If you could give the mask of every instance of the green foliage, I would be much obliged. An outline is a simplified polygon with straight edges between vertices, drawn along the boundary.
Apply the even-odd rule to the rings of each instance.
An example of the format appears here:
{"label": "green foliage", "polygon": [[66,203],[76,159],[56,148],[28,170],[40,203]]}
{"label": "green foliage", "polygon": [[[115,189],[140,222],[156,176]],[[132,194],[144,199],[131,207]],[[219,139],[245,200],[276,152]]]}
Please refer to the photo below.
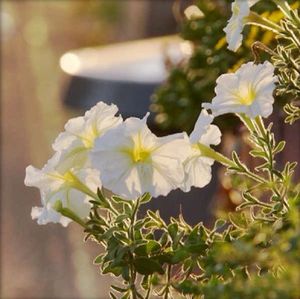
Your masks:
{"label": "green foliage", "polygon": [[[272,56],[272,60],[277,70],[279,82],[277,90],[277,95],[283,95],[290,100],[285,106],[284,109],[287,115],[285,122],[291,124],[300,118],[299,107],[297,102],[300,96],[300,21],[299,12],[296,10],[292,10],[289,16],[282,20],[280,24],[282,29],[281,34],[277,36],[278,42],[277,47],[275,48]],[[296,105],[289,102],[294,101]]]}
{"label": "green foliage", "polygon": [[277,90],[278,95],[290,95],[292,99],[300,96],[300,18],[297,10],[293,10],[295,11],[291,11],[291,17],[283,19],[280,24],[282,28],[282,33],[277,37],[278,41],[278,44],[274,51],[272,58],[274,65],[277,69],[278,73],[279,83]]}
{"label": "green foliage", "polygon": [[86,239],[90,238],[105,247],[104,252],[95,258],[94,263],[99,267],[102,274],[109,274],[118,277],[123,283],[117,286],[112,286],[111,298],[149,298],[155,296],[166,298],[192,297],[209,299],[214,298],[243,298],[298,299],[300,295],[299,280],[300,256],[300,185],[293,184],[293,174],[297,163],[287,162],[283,169],[278,169],[276,163],[276,155],[282,151],[285,145],[284,141],[276,142],[271,124],[266,128],[261,118],[251,120],[242,115],[241,119],[246,123],[249,130],[249,140],[252,146],[251,155],[260,161],[255,169],[249,169],[234,152],[228,163],[228,171],[248,179],[248,188],[241,190],[243,200],[234,213],[229,213],[226,218],[217,220],[212,228],[207,228],[201,223],[193,227],[186,223],[181,215],[177,218],[173,218],[167,223],[161,218],[158,212],[149,211],[144,215],[139,215],[139,206],[151,200],[148,193],[132,203],[114,195],[108,199],[98,189],[98,199],[91,201],[93,207],[89,219],[84,225],[87,234]]}

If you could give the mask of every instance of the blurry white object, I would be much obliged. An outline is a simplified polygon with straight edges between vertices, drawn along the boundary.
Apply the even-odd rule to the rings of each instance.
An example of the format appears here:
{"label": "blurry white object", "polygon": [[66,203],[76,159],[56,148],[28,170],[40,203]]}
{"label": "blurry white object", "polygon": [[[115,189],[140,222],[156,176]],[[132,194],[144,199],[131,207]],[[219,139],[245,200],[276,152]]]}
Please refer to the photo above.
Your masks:
{"label": "blurry white object", "polygon": [[107,80],[117,81],[155,83],[160,83],[166,78],[167,74],[164,63],[164,47],[173,45],[170,50],[170,58],[174,57],[175,62],[184,58],[186,54],[186,45],[182,49],[182,40],[177,36],[168,37],[158,38],[128,42],[99,47],[75,50],[65,53],[60,60],[60,67],[68,74]]}
{"label": "blurry white object", "polygon": [[204,17],[204,13],[195,5],[190,5],[192,6],[187,7],[184,12],[185,15],[187,19],[196,19]]}
{"label": "blurry white object", "polygon": [[[71,76],[70,83],[66,92],[64,102],[68,105],[79,108],[88,109],[95,105],[98,101],[103,101],[108,104],[114,103],[119,107],[119,111],[125,118],[129,116],[134,116],[142,118],[149,109],[151,103],[150,99],[155,90],[167,77],[169,68],[174,66],[189,58],[193,51],[191,44],[183,40],[177,36],[169,36],[142,40],[133,41],[98,47],[73,50],[66,53],[60,58],[60,66],[62,70]],[[150,114],[149,121],[151,123],[154,117]]]}

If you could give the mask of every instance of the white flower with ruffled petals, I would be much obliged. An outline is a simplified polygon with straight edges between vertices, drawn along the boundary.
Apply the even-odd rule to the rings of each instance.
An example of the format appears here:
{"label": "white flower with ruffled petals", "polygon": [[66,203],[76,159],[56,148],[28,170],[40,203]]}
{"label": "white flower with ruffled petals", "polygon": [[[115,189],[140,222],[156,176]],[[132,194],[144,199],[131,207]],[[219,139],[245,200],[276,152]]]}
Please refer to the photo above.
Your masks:
{"label": "white flower with ruffled petals", "polygon": [[40,190],[42,205],[41,207],[34,207],[31,214],[33,219],[37,219],[38,224],[46,224],[50,222],[56,223],[60,223],[65,227],[71,220],[63,216],[54,209],[54,207],[59,200],[62,204],[62,207],[69,209],[79,217],[84,218],[88,216],[91,205],[88,201],[92,199],[92,197],[85,194],[91,191],[96,192],[98,187],[101,188],[100,176],[99,171],[92,169],[85,169],[73,171],[68,171],[62,174],[56,170],[58,164],[60,160],[60,154],[58,151],[47,163],[41,170],[30,165],[26,169],[25,185],[39,188]]}
{"label": "white flower with ruffled petals", "polygon": [[227,113],[243,113],[251,118],[255,118],[257,116],[267,117],[272,113],[274,100],[273,96],[273,92],[275,88],[275,82],[277,82],[277,78],[274,74],[274,66],[269,62],[267,61],[262,64],[255,64],[251,62],[242,65],[235,73],[223,74],[216,81],[217,85],[215,89],[216,96],[213,98],[212,103],[203,103],[202,106],[207,109],[211,109],[213,115],[215,116]]}
{"label": "white flower with ruffled petals", "polygon": [[235,0],[231,5],[232,15],[228,22],[227,26],[223,29],[226,34],[226,40],[228,44],[228,49],[232,50],[233,51],[237,51],[237,50],[241,45],[243,37],[242,33],[245,23],[245,21],[248,16],[250,12],[250,8],[257,2],[260,0]]}
{"label": "white flower with ruffled petals", "polygon": [[147,192],[156,197],[160,195],[166,195],[172,190],[180,187],[184,179],[183,161],[187,158],[190,148],[186,134],[176,134],[165,137],[158,137],[151,132],[146,124],[147,115],[143,120],[136,118],[129,118],[116,128],[112,129],[95,141],[95,146],[91,154],[93,167],[100,170],[103,186],[116,194],[120,195],[127,199],[135,199]]}
{"label": "white flower with ruffled petals", "polygon": [[211,172],[211,168],[214,162],[214,160],[210,158],[203,156],[199,145],[203,145],[208,147],[211,145],[218,145],[221,140],[221,133],[218,127],[210,124],[213,120],[213,116],[208,114],[206,110],[203,109],[200,114],[196,123],[194,129],[190,135],[191,150],[190,155],[187,159],[184,164],[185,172],[185,178],[184,183],[181,189],[186,192],[190,191],[191,187],[193,186],[201,188],[207,185],[211,180],[212,175]]}
{"label": "white flower with ruffled petals", "polygon": [[59,171],[64,171],[72,168],[89,167],[90,165],[88,158],[88,153],[93,147],[95,139],[103,134],[108,130],[116,126],[122,122],[121,116],[115,118],[115,114],[119,111],[116,105],[108,105],[102,102],[100,102],[86,112],[84,116],[71,119],[65,124],[65,131],[59,134],[53,145],[53,149],[56,151],[61,151],[61,155],[59,163],[58,162]]}

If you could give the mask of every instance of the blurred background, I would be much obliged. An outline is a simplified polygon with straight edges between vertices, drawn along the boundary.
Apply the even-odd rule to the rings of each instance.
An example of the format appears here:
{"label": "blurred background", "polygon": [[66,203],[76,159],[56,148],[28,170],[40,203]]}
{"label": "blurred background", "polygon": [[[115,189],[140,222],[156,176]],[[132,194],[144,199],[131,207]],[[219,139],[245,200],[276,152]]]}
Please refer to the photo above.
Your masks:
{"label": "blurred background", "polygon": [[126,1],[122,0],[84,1],[5,1],[1,2],[1,157],[1,182],[1,298],[39,299],[50,298],[107,298],[109,286],[108,278],[100,277],[97,268],[91,264],[100,249],[91,242],[83,243],[83,234],[80,228],[72,224],[66,229],[54,224],[39,226],[30,217],[31,207],[39,204],[39,193],[36,189],[24,187],[25,166],[32,164],[40,169],[52,154],[51,144],[68,119],[83,113],[78,107],[66,106],[63,102],[68,91],[71,77],[62,71],[59,62],[62,55],[72,49],[96,46],[154,36],[158,36],[177,32],[177,27],[171,11],[172,1]]}
{"label": "blurred background", "polygon": [[[245,48],[235,55],[226,50],[222,30],[230,12],[226,0],[198,1],[206,16],[205,20],[200,17],[188,22],[184,21],[184,9],[196,1],[142,0],[54,1],[7,1],[1,1],[1,205],[1,298],[39,299],[58,298],[74,299],[107,298],[111,278],[100,276],[92,261],[100,249],[93,242],[83,243],[82,229],[72,224],[66,229],[54,224],[39,226],[30,217],[31,207],[39,204],[39,191],[24,186],[25,168],[29,163],[40,169],[52,154],[51,144],[69,118],[80,115],[99,100],[103,99],[117,103],[123,115],[143,116],[148,108],[154,113],[149,122],[152,128],[159,135],[182,130],[191,131],[200,110],[201,102],[212,98],[216,78],[228,69],[233,70],[251,56],[248,46],[259,37],[266,43],[272,43],[272,36],[255,29],[248,30]],[[219,205],[232,209],[240,201],[239,194],[227,179],[218,181],[215,175],[213,182],[201,191],[193,189],[189,195],[174,191],[167,200],[154,199],[149,208],[160,209],[163,216],[177,215],[181,210],[190,223],[201,221],[209,223],[211,209],[217,205],[210,200],[216,192],[221,199]],[[241,147],[242,129],[234,118],[225,118],[219,125],[224,133],[222,149],[225,153],[233,148],[238,149],[242,157],[248,150]],[[276,135],[291,141],[295,146],[289,148],[281,159],[283,163],[288,157],[299,157],[300,136],[282,124],[282,114],[274,115]],[[128,43],[104,50],[100,46],[145,39],[146,41]],[[113,69],[101,69],[112,57]],[[179,33],[185,42],[172,35]],[[280,15],[273,13],[272,17],[280,20]],[[162,39],[147,39],[162,36],[169,36]],[[91,48],[88,52],[82,48]]]}

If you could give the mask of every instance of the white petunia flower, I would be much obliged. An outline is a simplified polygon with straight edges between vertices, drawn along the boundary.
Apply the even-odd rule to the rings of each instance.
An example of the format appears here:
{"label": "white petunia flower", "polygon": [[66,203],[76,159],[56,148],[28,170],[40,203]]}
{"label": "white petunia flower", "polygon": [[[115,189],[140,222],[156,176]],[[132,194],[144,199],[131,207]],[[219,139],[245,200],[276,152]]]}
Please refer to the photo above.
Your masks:
{"label": "white petunia flower", "polygon": [[164,137],[158,137],[152,133],[146,125],[147,116],[142,119],[130,118],[116,128],[112,129],[95,141],[95,146],[91,153],[93,167],[100,170],[103,186],[111,191],[128,199],[135,199],[148,191],[153,196],[166,195],[172,190],[180,187],[184,179],[183,161],[187,158],[190,148],[186,134],[177,134]]}
{"label": "white petunia flower", "polygon": [[255,3],[259,1],[260,0],[236,0],[231,4],[232,15],[228,22],[227,26],[223,29],[226,34],[226,38],[228,45],[228,49],[229,49],[233,51],[237,51],[237,50],[241,45],[243,37],[242,32],[245,24],[245,20],[248,16],[250,12],[250,7],[252,7]]}
{"label": "white petunia flower", "polygon": [[88,216],[91,206],[89,202],[92,198],[85,193],[96,192],[97,188],[101,186],[99,171],[92,169],[85,169],[72,172],[68,170],[65,174],[60,173],[56,170],[57,164],[60,160],[60,154],[58,151],[47,163],[41,170],[29,165],[26,169],[25,185],[40,188],[42,207],[34,207],[31,214],[33,219],[37,219],[38,224],[46,224],[50,222],[60,223],[65,227],[71,220],[61,215],[53,208],[57,201],[62,202],[62,207],[70,209],[73,212],[80,218],[84,218]]}
{"label": "white petunia flower", "polygon": [[211,167],[215,161],[213,159],[203,156],[199,145],[204,145],[208,147],[211,145],[216,145],[220,143],[221,139],[221,133],[218,127],[210,124],[213,120],[213,116],[208,114],[206,110],[203,109],[200,114],[193,130],[190,136],[191,150],[190,155],[187,159],[184,164],[185,172],[185,178],[184,183],[181,189],[186,192],[189,192],[192,186],[201,188],[208,184],[211,180]]}
{"label": "white petunia flower", "polygon": [[207,109],[211,109],[213,115],[216,116],[227,113],[243,113],[251,118],[255,118],[257,116],[267,117],[272,113],[274,100],[273,93],[277,79],[274,75],[274,67],[270,62],[266,61],[262,64],[257,65],[251,62],[242,65],[235,73],[223,74],[216,81],[217,85],[215,89],[216,96],[213,98],[212,103],[203,103],[203,107]]}
{"label": "white petunia flower", "polygon": [[53,149],[56,151],[61,151],[61,155],[58,167],[59,167],[59,171],[64,171],[72,168],[89,167],[90,165],[88,158],[88,152],[92,149],[95,139],[103,134],[108,130],[119,124],[122,120],[121,116],[114,117],[118,110],[117,105],[108,105],[102,102],[100,102],[84,114],[84,117],[77,117],[69,120],[65,126],[65,131],[58,136],[53,145]]}

